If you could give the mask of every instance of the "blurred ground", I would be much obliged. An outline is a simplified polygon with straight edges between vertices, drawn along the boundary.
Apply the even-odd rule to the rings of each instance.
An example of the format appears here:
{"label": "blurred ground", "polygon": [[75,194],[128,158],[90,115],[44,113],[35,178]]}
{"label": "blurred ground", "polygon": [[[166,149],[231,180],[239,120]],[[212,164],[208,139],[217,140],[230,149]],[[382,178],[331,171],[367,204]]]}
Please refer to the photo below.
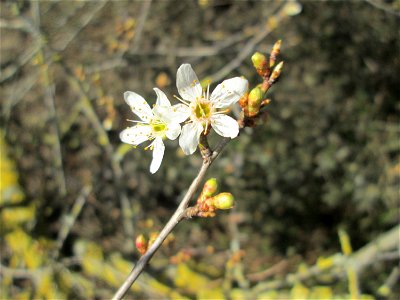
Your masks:
{"label": "blurred ground", "polygon": [[[354,270],[337,267],[350,242],[354,252],[382,237],[399,237],[391,229],[399,223],[399,109],[399,1],[310,2],[195,0],[185,1],[1,1],[1,7],[1,212],[1,295],[3,299],[44,298],[109,298],[124,279],[138,255],[133,248],[134,236],[160,230],[171,215],[201,164],[199,154],[185,157],[174,142],[168,143],[163,165],[155,175],[149,174],[150,152],[120,144],[118,134],[134,116],[123,101],[123,91],[132,90],[154,102],[153,86],[157,86],[171,96],[177,93],[175,86],[176,71],[181,63],[190,62],[201,79],[210,79],[214,86],[225,78],[242,75],[255,85],[258,79],[249,60],[254,51],[269,52],[275,40],[282,39],[283,76],[271,92],[268,123],[255,129],[249,129],[230,144],[207,175],[218,178],[222,191],[232,192],[237,200],[235,210],[210,219],[196,219],[179,225],[172,239],[157,255],[132,292],[134,296],[146,299],[161,298],[205,298],[266,299],[351,297],[357,292],[369,297],[394,298],[400,294],[393,284],[399,277],[398,259],[392,239],[380,240],[381,247],[372,258],[359,253],[355,261],[366,263],[354,276]],[[301,280],[297,276],[311,271],[314,275]],[[283,276],[294,273],[293,281]]]}

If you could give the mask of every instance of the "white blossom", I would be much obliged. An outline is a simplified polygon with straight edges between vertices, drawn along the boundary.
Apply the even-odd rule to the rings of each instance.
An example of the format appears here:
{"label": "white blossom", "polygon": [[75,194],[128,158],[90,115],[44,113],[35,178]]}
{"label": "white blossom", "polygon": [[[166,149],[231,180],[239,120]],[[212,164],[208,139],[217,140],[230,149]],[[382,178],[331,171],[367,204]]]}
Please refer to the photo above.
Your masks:
{"label": "white blossom", "polygon": [[178,142],[186,155],[194,153],[197,147],[201,133],[206,130],[209,124],[220,135],[226,137],[235,138],[239,132],[239,127],[237,121],[231,117],[226,115],[228,111],[227,108],[234,104],[243,96],[247,89],[248,84],[247,80],[240,77],[235,77],[224,81],[216,87],[210,96],[208,85],[207,92],[203,91],[197,76],[192,68],[190,64],[182,64],[177,71],[177,89],[182,99],[178,98],[183,104],[179,108],[181,118],[190,118],[190,121],[182,127],[182,133]]}
{"label": "white blossom", "polygon": [[142,120],[138,121],[134,121],[137,125],[127,128],[120,133],[120,139],[124,142],[136,146],[146,141],[151,141],[151,143],[145,148],[153,150],[153,158],[150,167],[150,172],[153,174],[159,169],[164,155],[165,147],[163,141],[163,139],[167,138],[174,141],[179,135],[181,131],[181,127],[179,123],[183,121],[180,111],[181,104],[171,106],[170,102],[166,96],[160,89],[153,88],[157,95],[157,100],[155,105],[152,110],[147,102],[142,96],[130,91],[124,92],[124,98],[126,102],[131,108],[134,114],[135,114]]}

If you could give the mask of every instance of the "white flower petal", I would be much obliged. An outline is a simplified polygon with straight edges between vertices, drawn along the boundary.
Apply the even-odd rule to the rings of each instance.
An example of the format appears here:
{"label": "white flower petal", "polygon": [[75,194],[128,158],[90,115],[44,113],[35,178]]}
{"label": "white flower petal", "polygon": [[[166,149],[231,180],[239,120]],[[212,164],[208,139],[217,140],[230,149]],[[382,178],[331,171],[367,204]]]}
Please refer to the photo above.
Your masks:
{"label": "white flower petal", "polygon": [[187,124],[182,127],[182,131],[179,140],[179,144],[185,154],[188,155],[193,154],[195,151],[199,142],[200,135],[203,130],[203,126],[199,123],[192,122],[192,123]]}
{"label": "white flower petal", "polygon": [[157,137],[152,144],[154,148],[153,149],[153,158],[150,167],[150,172],[153,174],[158,170],[160,166],[164,155],[165,147],[164,145],[161,137]]}
{"label": "white flower petal", "polygon": [[243,96],[246,91],[248,87],[248,81],[240,77],[236,77],[224,81],[215,88],[210,97],[210,101],[213,103],[216,108],[224,108],[234,104]]}
{"label": "white flower petal", "polygon": [[138,94],[135,93],[130,91],[128,91],[124,93],[124,98],[126,102],[131,108],[134,113],[141,119],[146,122],[151,122],[149,121],[153,118],[153,114],[152,111],[150,107],[143,97]]}
{"label": "white flower petal", "polygon": [[223,114],[218,114],[211,116],[211,125],[216,132],[220,135],[226,137],[234,138],[238,135],[239,131],[239,126],[236,120],[231,117],[228,116]]}
{"label": "white flower petal", "polygon": [[170,107],[162,106],[157,106],[157,105],[153,108],[153,112],[155,116],[156,116],[161,120],[167,123],[181,123],[187,119],[190,115],[190,111],[189,107],[183,104],[178,104]]}
{"label": "white flower petal", "polygon": [[157,95],[156,105],[161,106],[165,106],[170,107],[171,105],[171,104],[164,92],[157,88],[153,88]]}
{"label": "white flower petal", "polygon": [[155,116],[160,120],[167,122],[173,121],[171,119],[171,107],[155,105],[152,110],[154,115]]}
{"label": "white flower petal", "polygon": [[152,130],[151,126],[147,125],[137,125],[132,127],[131,127],[124,130],[120,133],[120,138],[122,142],[130,144],[136,146],[148,140],[151,134]]}
{"label": "white flower petal", "polygon": [[187,119],[188,119],[191,114],[191,111],[189,107],[183,104],[177,104],[171,107],[171,116],[174,122],[182,123],[183,122]]}
{"label": "white flower petal", "polygon": [[194,101],[197,97],[201,97],[202,93],[202,89],[199,81],[197,76],[192,68],[190,64],[182,64],[179,68],[177,72],[177,88],[179,93],[181,97],[185,100]]}
{"label": "white flower petal", "polygon": [[181,131],[181,127],[179,123],[170,123],[167,125],[167,129],[166,134],[167,138],[171,140],[175,140],[179,135]]}

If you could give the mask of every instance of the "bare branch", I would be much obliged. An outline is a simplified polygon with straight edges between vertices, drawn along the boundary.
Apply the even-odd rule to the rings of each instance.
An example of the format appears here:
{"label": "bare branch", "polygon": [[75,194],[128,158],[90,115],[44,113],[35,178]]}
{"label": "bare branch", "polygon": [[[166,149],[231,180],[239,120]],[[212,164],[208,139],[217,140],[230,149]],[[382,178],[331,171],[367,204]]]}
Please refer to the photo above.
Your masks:
{"label": "bare branch", "polygon": [[398,238],[400,230],[400,225],[398,225],[382,235],[348,257],[341,255],[334,259],[331,268],[322,268],[317,265],[312,266],[305,272],[286,275],[284,279],[271,281],[270,282],[260,283],[253,288],[253,293],[256,294],[270,290],[281,288],[292,285],[297,282],[306,280],[313,277],[320,275],[320,274],[329,272],[331,276],[336,278],[346,276],[346,266],[353,266],[356,272],[358,273],[366,267],[378,261],[380,253],[388,251],[398,247]]}
{"label": "bare branch", "polygon": [[180,221],[184,219],[186,210],[190,201],[202,182],[208,169],[221,152],[226,145],[231,139],[229,138],[223,138],[220,142],[210,157],[204,159],[201,167],[196,178],[192,182],[188,190],[180,203],[180,205],[160,233],[157,238],[144,255],[140,257],[140,258],[127,278],[113,297],[114,300],[121,299],[127,292],[131,286],[142,272],[147,264],[155,253],[161,246],[163,242]]}

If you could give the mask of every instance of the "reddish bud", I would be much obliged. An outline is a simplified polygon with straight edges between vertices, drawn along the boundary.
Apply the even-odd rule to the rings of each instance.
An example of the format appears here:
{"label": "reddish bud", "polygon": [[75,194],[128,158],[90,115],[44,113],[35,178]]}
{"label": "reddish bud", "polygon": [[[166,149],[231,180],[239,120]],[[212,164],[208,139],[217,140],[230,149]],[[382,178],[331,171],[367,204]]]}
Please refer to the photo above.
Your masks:
{"label": "reddish bud", "polygon": [[279,76],[280,76],[283,66],[284,62],[283,61],[279,63],[274,69],[271,75],[269,80],[269,84],[270,84],[274,83]]}
{"label": "reddish bud", "polygon": [[137,236],[135,243],[135,245],[137,249],[142,255],[146,252],[148,247],[148,243],[143,234],[139,234],[141,235]]}
{"label": "reddish bud", "polygon": [[216,215],[214,211],[209,211],[205,212],[199,212],[198,215],[200,217],[206,218],[213,217]]}
{"label": "reddish bud", "polygon": [[269,67],[273,67],[275,63],[276,59],[280,52],[281,42],[281,40],[278,40],[274,45],[271,52],[270,57],[269,63]]}
{"label": "reddish bud", "polygon": [[247,91],[239,100],[239,104],[243,110],[244,109],[247,107],[248,100],[248,96],[249,94]]}

